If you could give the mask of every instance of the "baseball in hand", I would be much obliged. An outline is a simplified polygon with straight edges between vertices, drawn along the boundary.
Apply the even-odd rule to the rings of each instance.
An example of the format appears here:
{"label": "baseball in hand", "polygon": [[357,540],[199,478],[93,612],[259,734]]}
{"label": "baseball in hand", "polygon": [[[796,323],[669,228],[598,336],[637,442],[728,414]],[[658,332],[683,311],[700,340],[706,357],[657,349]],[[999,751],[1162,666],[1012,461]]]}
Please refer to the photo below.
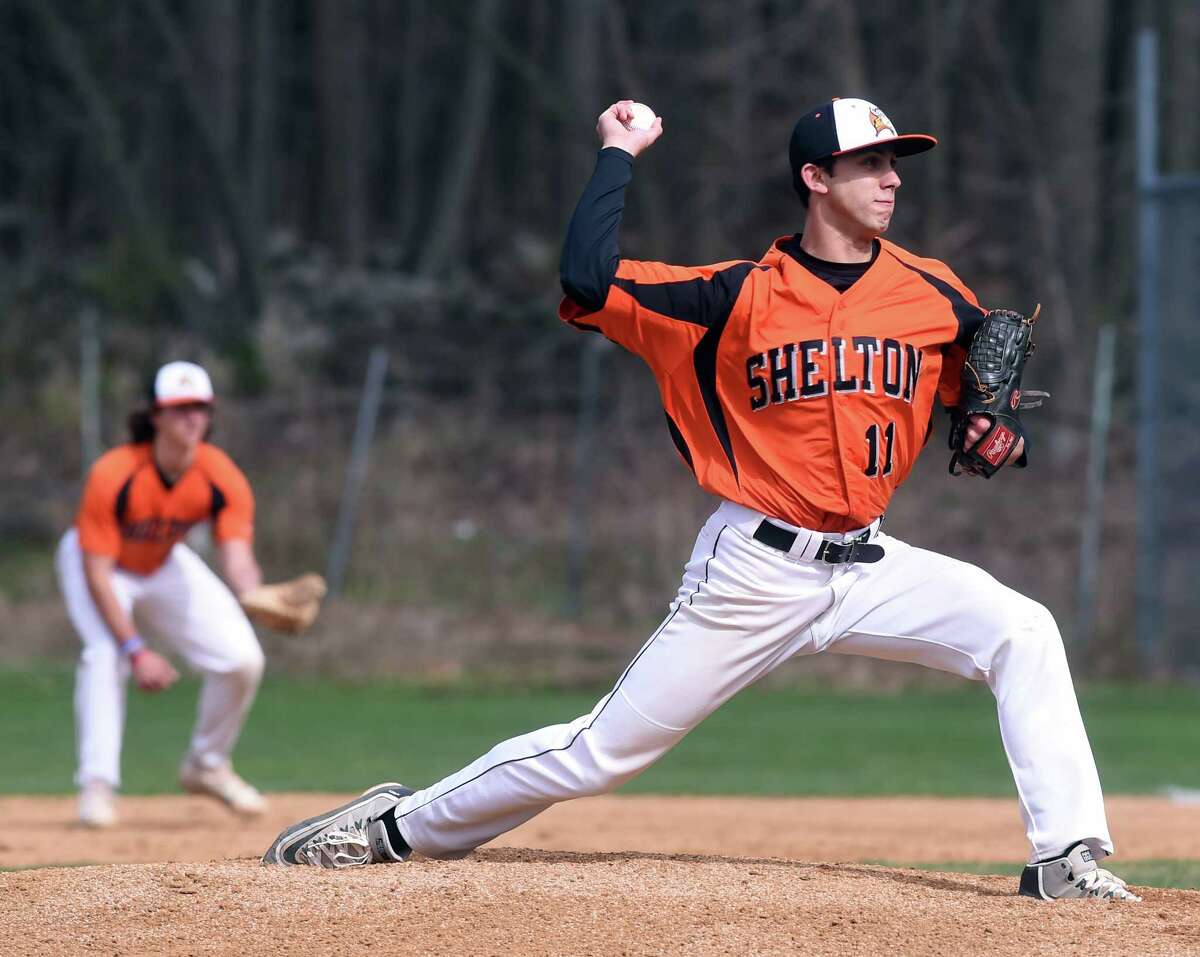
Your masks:
{"label": "baseball in hand", "polygon": [[627,130],[643,132],[649,131],[652,127],[656,118],[655,111],[645,104],[636,102],[630,107],[633,116],[626,125]]}

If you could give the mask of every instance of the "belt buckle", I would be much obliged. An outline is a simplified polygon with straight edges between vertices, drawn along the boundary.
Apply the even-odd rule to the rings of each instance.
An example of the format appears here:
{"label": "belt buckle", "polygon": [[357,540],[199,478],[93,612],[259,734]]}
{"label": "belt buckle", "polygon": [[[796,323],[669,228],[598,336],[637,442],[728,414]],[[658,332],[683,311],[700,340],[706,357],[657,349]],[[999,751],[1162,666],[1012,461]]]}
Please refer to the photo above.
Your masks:
{"label": "belt buckle", "polygon": [[[826,564],[833,565],[844,564],[853,560],[854,543],[836,542],[827,539],[821,547],[817,557]],[[840,551],[849,545],[849,552],[844,554]],[[838,550],[837,556],[833,555],[835,545]]]}
{"label": "belt buckle", "polygon": [[[870,528],[848,541],[825,540],[820,548],[816,557],[825,563],[830,565],[847,564],[855,562],[859,545],[868,542],[870,538]],[[835,546],[838,552],[838,557],[832,557]]]}

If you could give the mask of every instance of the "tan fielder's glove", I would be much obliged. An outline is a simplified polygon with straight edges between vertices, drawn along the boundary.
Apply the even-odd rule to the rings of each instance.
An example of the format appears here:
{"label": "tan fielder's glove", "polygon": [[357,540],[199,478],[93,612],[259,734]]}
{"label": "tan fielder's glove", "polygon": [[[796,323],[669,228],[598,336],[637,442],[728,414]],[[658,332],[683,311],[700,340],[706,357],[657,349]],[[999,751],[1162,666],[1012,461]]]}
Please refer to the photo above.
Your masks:
{"label": "tan fielder's glove", "polygon": [[327,590],[325,580],[319,574],[309,573],[290,580],[274,584],[264,584],[242,593],[237,599],[251,621],[277,631],[295,634],[305,631],[315,619]]}

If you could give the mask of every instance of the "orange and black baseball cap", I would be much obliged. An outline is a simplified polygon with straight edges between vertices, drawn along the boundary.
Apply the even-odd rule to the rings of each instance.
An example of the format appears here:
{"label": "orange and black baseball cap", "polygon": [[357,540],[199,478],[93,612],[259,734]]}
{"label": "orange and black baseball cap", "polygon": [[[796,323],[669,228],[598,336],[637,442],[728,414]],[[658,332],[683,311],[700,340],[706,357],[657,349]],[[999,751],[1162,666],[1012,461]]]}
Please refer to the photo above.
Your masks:
{"label": "orange and black baseball cap", "polygon": [[790,139],[789,153],[794,185],[798,192],[805,192],[799,171],[808,163],[886,144],[893,144],[898,156],[907,156],[927,151],[937,145],[937,140],[929,134],[899,134],[891,121],[881,109],[866,100],[857,98],[835,98],[808,111],[795,125]]}

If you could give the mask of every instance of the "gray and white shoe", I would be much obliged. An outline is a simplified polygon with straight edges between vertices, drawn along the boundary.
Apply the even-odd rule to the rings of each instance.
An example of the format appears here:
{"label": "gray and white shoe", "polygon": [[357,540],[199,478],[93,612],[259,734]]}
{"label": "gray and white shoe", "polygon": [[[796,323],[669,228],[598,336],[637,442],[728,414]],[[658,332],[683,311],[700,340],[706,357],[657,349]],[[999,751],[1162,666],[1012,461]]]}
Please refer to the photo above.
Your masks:
{"label": "gray and white shoe", "polygon": [[305,865],[336,869],[403,860],[411,851],[400,836],[392,816],[387,829],[378,818],[396,807],[413,790],[394,782],[388,782],[368,789],[358,798],[286,828],[277,838],[261,859],[263,864],[288,866]]}
{"label": "gray and white shoe", "polygon": [[1044,900],[1088,898],[1127,902],[1140,902],[1142,898],[1128,890],[1126,882],[1097,864],[1087,844],[1081,841],[1068,848],[1062,856],[1026,866],[1022,872],[1019,891],[1021,895]]}

